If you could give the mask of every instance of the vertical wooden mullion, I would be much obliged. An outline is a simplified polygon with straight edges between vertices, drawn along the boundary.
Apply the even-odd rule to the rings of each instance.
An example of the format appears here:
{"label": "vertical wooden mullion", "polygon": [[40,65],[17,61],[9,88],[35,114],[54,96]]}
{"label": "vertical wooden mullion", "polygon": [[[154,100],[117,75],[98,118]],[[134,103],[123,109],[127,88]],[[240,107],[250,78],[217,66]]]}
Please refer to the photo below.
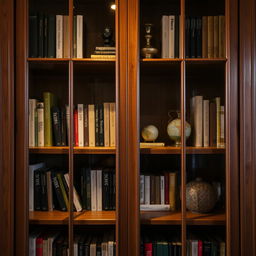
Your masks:
{"label": "vertical wooden mullion", "polygon": [[68,227],[69,241],[69,256],[73,256],[74,251],[73,250],[73,239],[74,235],[73,228],[73,194],[73,187],[74,165],[74,138],[73,133],[74,135],[73,108],[74,103],[73,105],[74,82],[73,84],[74,78],[74,68],[72,59],[73,53],[73,0],[69,0],[69,38],[70,42],[69,55],[70,59],[69,60],[69,100],[70,122],[69,127],[70,125],[69,134],[69,188],[69,223]]}
{"label": "vertical wooden mullion", "polygon": [[186,110],[186,66],[185,55],[186,57],[185,48],[185,0],[181,0],[181,32],[182,30],[181,37],[181,53],[180,53],[182,61],[181,62],[181,118],[181,185],[182,195],[181,212],[182,210],[181,217],[182,218],[181,222],[182,236],[181,234],[182,242],[182,256],[186,256],[186,200],[186,143],[185,132]]}

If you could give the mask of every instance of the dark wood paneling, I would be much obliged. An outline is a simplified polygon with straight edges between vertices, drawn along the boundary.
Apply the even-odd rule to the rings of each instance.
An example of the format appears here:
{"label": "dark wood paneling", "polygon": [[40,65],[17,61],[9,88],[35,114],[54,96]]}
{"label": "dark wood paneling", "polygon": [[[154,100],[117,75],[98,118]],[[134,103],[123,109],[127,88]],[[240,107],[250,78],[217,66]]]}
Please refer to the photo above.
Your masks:
{"label": "dark wood paneling", "polygon": [[13,255],[14,244],[14,216],[13,212],[14,206],[14,47],[13,43],[14,37],[14,26],[13,22],[14,18],[14,5],[13,0],[4,0],[0,2],[0,110],[0,186],[0,250],[0,254],[3,255],[9,256]]}

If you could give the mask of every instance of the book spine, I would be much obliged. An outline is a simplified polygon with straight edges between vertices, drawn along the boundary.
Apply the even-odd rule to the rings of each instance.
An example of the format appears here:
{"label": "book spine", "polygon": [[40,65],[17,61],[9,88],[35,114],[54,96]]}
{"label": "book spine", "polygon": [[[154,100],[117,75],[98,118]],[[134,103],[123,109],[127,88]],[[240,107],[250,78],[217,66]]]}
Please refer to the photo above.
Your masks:
{"label": "book spine", "polygon": [[43,94],[45,110],[44,113],[44,122],[45,126],[44,134],[45,146],[50,147],[53,145],[52,138],[52,122],[51,113],[51,109],[53,105],[53,95],[51,94],[52,93],[46,92]]}
{"label": "book spine", "polygon": [[113,178],[112,179],[112,187],[113,193],[112,208],[114,210],[116,210],[116,175],[114,171],[112,173]]}
{"label": "book spine", "polygon": [[43,256],[43,238],[41,237],[37,237],[36,242],[36,256]]}
{"label": "book spine", "polygon": [[221,125],[220,138],[220,147],[225,147],[225,108],[226,107],[222,106],[220,108],[220,120],[221,124],[220,127]]}
{"label": "book spine", "polygon": [[38,123],[38,145],[39,147],[43,147],[44,145],[44,104],[43,102],[39,102],[38,104],[37,102],[37,107]]}
{"label": "book spine", "polygon": [[225,58],[225,16],[221,16],[223,15],[219,16],[219,57],[221,58]]}
{"label": "book spine", "polygon": [[78,104],[78,145],[79,147],[83,147],[84,145],[84,105],[82,104]]}
{"label": "book spine", "polygon": [[95,50],[98,51],[116,51],[116,48],[114,47],[102,46],[104,47],[96,47]]}
{"label": "book spine", "polygon": [[175,51],[174,53],[175,47],[175,16],[172,15],[168,17],[169,27],[169,48],[168,57],[170,58],[174,58],[175,56]]}
{"label": "book spine", "polygon": [[63,58],[63,15],[56,15],[56,58]]}
{"label": "book spine", "polygon": [[110,145],[110,105],[111,104],[107,103],[102,104],[104,105],[104,145],[105,147],[109,147]]}
{"label": "book spine", "polygon": [[87,210],[91,210],[91,172],[89,168],[87,168],[85,174],[86,172],[86,177],[85,175],[86,181],[86,208]]}
{"label": "book spine", "polygon": [[34,171],[34,210],[36,211],[40,211],[41,209],[41,182],[40,173],[40,169]]}
{"label": "book spine", "polygon": [[179,58],[179,48],[180,44],[179,46],[180,36],[180,17],[181,16],[177,15],[175,17],[175,37],[174,35],[175,41],[175,58]]}
{"label": "book spine", "polygon": [[56,19],[55,15],[49,15],[48,20],[48,53],[48,58],[55,58],[56,56]]}
{"label": "book spine", "polygon": [[165,204],[169,204],[169,173],[165,173],[164,178],[164,182],[165,184],[164,183],[165,189]]}
{"label": "book spine", "polygon": [[164,176],[160,176],[160,202],[161,204],[165,204],[165,178]]}
{"label": "book spine", "polygon": [[164,16],[166,15],[162,16],[162,58],[168,58],[168,51],[169,53],[168,44],[169,37],[168,34],[169,34],[168,27],[168,16]]}
{"label": "book spine", "polygon": [[203,103],[203,137],[204,135],[203,139],[203,143],[204,147],[209,147],[209,100],[204,100]]}
{"label": "book spine", "polygon": [[73,57],[76,58],[77,58],[77,16],[74,16],[73,31]]}
{"label": "book spine", "polygon": [[144,204],[145,202],[145,177],[144,175],[140,175],[140,204]]}
{"label": "book spine", "polygon": [[202,19],[202,57],[204,58],[208,58],[208,32],[207,34],[208,28],[208,18],[207,16],[203,16]]}
{"label": "book spine", "polygon": [[146,243],[144,244],[144,248],[145,254],[143,255],[148,256],[152,256],[153,254],[153,248],[152,243]]}
{"label": "book spine", "polygon": [[186,18],[185,26],[186,40],[185,44],[186,52],[185,54],[186,58],[190,58],[191,56],[190,48],[191,32],[191,23],[190,25],[191,21],[190,18]]}
{"label": "book spine", "polygon": [[36,15],[30,15],[29,18],[29,56],[32,58],[37,58],[38,56],[38,16]]}
{"label": "book spine", "polygon": [[67,118],[66,112],[66,108],[62,108],[61,115],[61,145],[63,146],[67,146],[67,123],[66,116]]}
{"label": "book spine", "polygon": [[37,104],[36,102],[35,115],[35,146],[38,147],[38,115],[37,108]]}
{"label": "book spine", "polygon": [[104,146],[104,109],[103,104],[99,104],[99,146]]}
{"label": "book spine", "polygon": [[190,49],[190,57],[192,58],[196,58],[196,18],[191,18],[190,22],[191,26],[191,34]]}
{"label": "book spine", "polygon": [[65,58],[69,58],[69,41],[70,43],[69,36],[69,16],[65,15],[63,17],[63,57]]}
{"label": "book spine", "polygon": [[170,207],[171,211],[175,211],[176,209],[176,188],[177,184],[176,184],[177,182],[176,173],[170,173],[169,176],[169,195]]}
{"label": "book spine", "polygon": [[95,170],[91,170],[91,210],[93,211],[97,211],[97,180],[96,182],[97,178],[97,171]]}
{"label": "book spine", "polygon": [[95,104],[95,145],[98,146],[99,146],[99,104]]}
{"label": "book spine", "polygon": [[210,102],[210,126],[209,124],[210,128],[210,145],[211,147],[215,147],[216,145],[216,127],[217,129],[216,122],[216,103],[214,102]]}
{"label": "book spine", "polygon": [[151,175],[150,178],[150,204],[156,204],[156,199],[155,201],[156,196],[155,189],[155,177]]}
{"label": "book spine", "polygon": [[37,101],[36,99],[29,99],[29,146],[31,147],[35,147],[36,144],[35,139],[36,138],[35,133],[36,130],[35,125],[36,120],[35,119],[35,114],[37,110],[36,111]]}
{"label": "book spine", "polygon": [[156,200],[156,204],[161,204],[161,200],[160,189],[160,176],[155,176],[155,186]]}
{"label": "book spine", "polygon": [[95,107],[92,103],[91,105],[88,105],[88,112],[89,128],[89,146],[91,147],[95,147],[95,110],[94,112]]}
{"label": "book spine", "polygon": [[100,55],[92,54],[91,57],[93,59],[114,59],[117,57],[114,55]]}
{"label": "book spine", "polygon": [[220,97],[217,97],[215,98],[216,102],[216,130],[217,128],[216,132],[216,136],[217,142],[216,140],[217,146],[217,147],[221,147],[221,135],[220,137],[221,129],[221,125],[220,110]]}
{"label": "book spine", "polygon": [[82,168],[81,171],[80,187],[80,193],[82,202],[82,206],[85,211],[86,209],[86,188],[87,190],[86,183],[86,168]]}
{"label": "book spine", "polygon": [[201,240],[199,240],[198,243],[198,256],[203,256],[203,244]]}
{"label": "book spine", "polygon": [[203,143],[202,144],[203,136],[203,101],[203,97],[201,96],[195,96],[194,101],[195,99],[194,108],[194,120],[195,138],[194,143],[195,147],[202,147]]}
{"label": "book spine", "polygon": [[70,111],[69,106],[66,105],[65,110],[66,108],[66,120],[67,134],[67,141],[69,141],[69,137],[70,125]]}
{"label": "book spine", "polygon": [[47,171],[46,175],[47,183],[47,193],[48,209],[49,211],[53,211],[53,198],[52,194],[53,194],[52,188],[51,173],[50,171]]}
{"label": "book spine", "polygon": [[150,204],[150,176],[146,175],[145,176],[145,202],[146,206],[148,204]]}
{"label": "book spine", "polygon": [[198,58],[202,58],[202,18],[200,17],[196,19],[196,57]]}
{"label": "book spine", "polygon": [[97,176],[96,180],[97,186],[97,211],[102,211],[102,170],[97,170]]}
{"label": "book spine", "polygon": [[115,55],[116,53],[116,51],[101,51],[95,50],[94,53],[95,55],[99,55],[97,54],[102,55]]}
{"label": "book spine", "polygon": [[116,145],[115,133],[116,127],[115,120],[116,122],[116,116],[115,103],[110,103],[110,145],[111,147],[115,147]]}
{"label": "book spine", "polygon": [[81,15],[77,15],[77,58],[83,58],[83,16]]}
{"label": "book spine", "polygon": [[55,146],[61,146],[61,128],[60,111],[58,107],[53,107],[52,110],[52,115],[53,119],[52,117],[53,123],[53,130]]}
{"label": "book spine", "polygon": [[59,184],[60,190],[65,203],[66,208],[69,209],[69,205],[67,193],[63,182],[63,177],[62,179],[63,174],[61,173],[57,173],[57,177]]}
{"label": "book spine", "polygon": [[84,146],[87,147],[89,146],[89,130],[88,115],[88,105],[85,105],[84,110]]}
{"label": "book spine", "polygon": [[49,30],[48,25],[48,15],[45,15],[44,18],[44,44],[43,42],[44,50],[44,57],[47,58],[48,56],[48,28]]}
{"label": "book spine", "polygon": [[102,176],[103,182],[103,186],[102,190],[103,188],[102,197],[102,206],[103,210],[109,210],[110,207],[109,202],[110,187],[109,180],[109,172],[107,170],[103,170]]}
{"label": "book spine", "polygon": [[41,182],[41,210],[43,211],[47,211],[48,209],[48,203],[47,186],[47,182],[46,173],[43,169],[40,174]]}
{"label": "book spine", "polygon": [[208,58],[213,58],[214,56],[214,17],[212,16],[208,16],[208,29],[207,33],[208,37]]}
{"label": "book spine", "polygon": [[74,144],[77,148],[79,146],[78,141],[78,112],[76,108],[74,111]]}
{"label": "book spine", "polygon": [[219,56],[219,16],[215,16],[213,17],[214,21],[214,58],[218,58]]}
{"label": "book spine", "polygon": [[39,58],[43,58],[44,56],[44,14],[40,13],[39,14],[39,22],[38,26],[39,24],[38,32],[39,30],[38,46],[38,56]]}

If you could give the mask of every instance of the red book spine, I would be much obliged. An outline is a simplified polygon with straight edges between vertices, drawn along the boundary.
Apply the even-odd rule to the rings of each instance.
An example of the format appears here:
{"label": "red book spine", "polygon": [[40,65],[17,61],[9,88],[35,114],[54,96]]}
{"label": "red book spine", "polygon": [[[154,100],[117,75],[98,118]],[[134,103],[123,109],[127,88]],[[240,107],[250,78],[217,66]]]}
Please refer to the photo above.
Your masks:
{"label": "red book spine", "polygon": [[165,173],[164,175],[165,177],[164,181],[165,179],[165,204],[169,204],[169,173]]}
{"label": "red book spine", "polygon": [[199,240],[198,243],[198,256],[203,256],[203,244],[201,240]]}
{"label": "red book spine", "polygon": [[78,143],[78,112],[76,108],[74,111],[74,139],[75,145],[77,148],[79,144]]}
{"label": "red book spine", "polygon": [[145,243],[144,246],[144,250],[145,248],[144,253],[145,251],[144,256],[152,256],[153,254],[152,255],[152,250],[153,246],[152,248],[152,243]]}
{"label": "red book spine", "polygon": [[38,237],[36,240],[36,256],[43,256],[43,239],[42,237]]}

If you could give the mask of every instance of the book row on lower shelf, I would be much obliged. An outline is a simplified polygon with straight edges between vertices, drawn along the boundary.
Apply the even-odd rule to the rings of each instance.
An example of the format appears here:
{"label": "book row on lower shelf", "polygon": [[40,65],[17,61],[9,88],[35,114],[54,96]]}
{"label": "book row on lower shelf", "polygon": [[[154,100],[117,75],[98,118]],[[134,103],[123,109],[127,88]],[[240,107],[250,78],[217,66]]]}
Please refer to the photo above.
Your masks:
{"label": "book row on lower shelf", "polygon": [[[179,238],[171,236],[170,235],[166,236],[162,235],[162,236],[151,238],[147,236],[144,236],[141,241],[141,256],[182,256],[182,244]],[[191,235],[191,239],[188,239],[186,243],[187,256],[214,256],[212,255],[225,256],[226,254],[226,244],[220,236],[210,236],[206,233],[205,236],[197,236]]]}
{"label": "book row on lower shelf", "polygon": [[[86,234],[86,232],[79,234],[79,233],[74,235],[74,239],[73,256],[116,256],[116,245],[114,232],[110,231],[111,232],[99,233],[90,233]],[[65,233],[58,231],[47,232],[37,231],[32,231],[29,236],[29,256],[60,256],[69,255],[69,246],[68,237]]]}
{"label": "book row on lower shelf", "polygon": [[[70,111],[68,106],[61,108],[57,106],[55,96],[49,92],[45,92],[43,95],[43,102],[38,101],[35,99],[29,99],[29,147],[37,147],[68,146],[68,135],[70,123]],[[78,104],[74,109],[74,146],[82,147],[87,146],[94,147],[96,146],[115,147],[115,131],[116,123],[115,116],[116,112],[115,107],[115,103],[111,103],[94,104]]]}
{"label": "book row on lower shelf", "polygon": [[[29,207],[30,211],[51,211],[55,210],[66,211],[69,209],[69,201],[68,197],[69,193],[69,174],[53,168],[47,168],[44,162],[39,164],[29,165]],[[76,190],[75,185],[73,188],[73,198],[74,210],[79,212],[83,210],[99,211],[106,210],[115,210],[115,198],[116,194],[115,187],[115,171],[111,169],[96,169],[82,168],[78,181],[79,185],[79,190]]]}

